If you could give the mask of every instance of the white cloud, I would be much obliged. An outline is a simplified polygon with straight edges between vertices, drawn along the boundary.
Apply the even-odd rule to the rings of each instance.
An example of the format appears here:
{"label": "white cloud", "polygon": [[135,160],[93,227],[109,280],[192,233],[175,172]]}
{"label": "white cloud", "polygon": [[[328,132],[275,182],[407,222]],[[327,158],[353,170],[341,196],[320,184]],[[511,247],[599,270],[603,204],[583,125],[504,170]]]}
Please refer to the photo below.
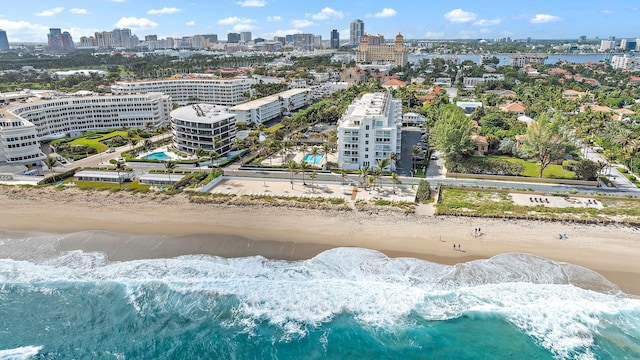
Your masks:
{"label": "white cloud", "polygon": [[196,22],[192,20],[187,22],[186,21],[185,26],[193,26],[197,23]]}
{"label": "white cloud", "polygon": [[145,29],[149,29],[154,28],[158,26],[158,24],[146,18],[128,17],[123,17],[114,25],[118,28],[128,28]]}
{"label": "white cloud", "polygon": [[465,11],[459,8],[444,14],[443,17],[453,23],[464,23],[474,21],[478,16],[474,13]]}
{"label": "white cloud", "polygon": [[160,9],[151,9],[147,11],[147,14],[154,15],[163,15],[179,13],[183,10],[178,8],[172,7],[164,7]]}
{"label": "white cloud", "polygon": [[119,3],[123,3],[127,1],[125,0],[110,0],[113,2]]}
{"label": "white cloud", "polygon": [[381,11],[374,14],[367,14],[366,17],[369,18],[383,18],[392,17],[397,15],[397,11],[391,8],[383,8]]}
{"label": "white cloud", "polygon": [[602,10],[601,9],[601,13],[608,15],[613,14],[614,14],[614,11],[606,9]]}
{"label": "white cloud", "polygon": [[276,36],[283,37],[287,35],[299,33],[301,33],[301,30],[297,29],[280,29],[274,31],[268,32],[261,34],[261,37],[268,38],[272,38]]}
{"label": "white cloud", "polygon": [[463,39],[467,39],[476,38],[477,36],[477,32],[473,30],[461,30],[459,33],[459,37]]}
{"label": "white cloud", "polygon": [[243,7],[262,7],[266,6],[267,2],[263,0],[243,0],[245,1],[237,2],[237,4]]}
{"label": "white cloud", "polygon": [[246,24],[250,24],[255,22],[255,20],[248,18],[241,18],[234,16],[218,20],[218,24],[223,25]]}
{"label": "white cloud", "polygon": [[304,19],[300,20],[292,20],[291,23],[295,28],[303,28],[313,26],[314,24],[312,21]]}
{"label": "white cloud", "polygon": [[257,29],[257,27],[249,23],[240,23],[233,26],[233,30],[237,32],[242,31],[249,31]]}
{"label": "white cloud", "polygon": [[560,21],[561,19],[560,17],[552,15],[546,14],[536,14],[536,15],[528,21],[531,23],[537,24],[540,23],[547,23],[551,22]]}
{"label": "white cloud", "polygon": [[70,12],[76,14],[90,14],[90,13],[87,9],[79,8],[74,8],[70,9]]}
{"label": "white cloud", "polygon": [[501,23],[501,19],[497,18],[495,19],[481,19],[475,22],[474,21],[474,25],[481,26],[492,26],[497,25]]}
{"label": "white cloud", "polygon": [[277,22],[281,20],[281,16],[268,16],[267,19],[268,22]]}
{"label": "white cloud", "polygon": [[15,21],[4,19],[0,19],[0,28],[4,29],[7,33],[7,37],[10,42],[42,42],[46,41],[46,35],[49,31],[49,27],[39,24],[35,24],[25,21]]}
{"label": "white cloud", "polygon": [[41,12],[35,14],[36,16],[47,17],[55,15],[63,11],[65,9],[62,7],[56,7],[56,8],[45,10]]}
{"label": "white cloud", "polygon": [[424,35],[425,38],[430,39],[440,39],[444,37],[444,33],[442,32],[427,31]]}
{"label": "white cloud", "polygon": [[331,8],[327,7],[325,7],[319,12],[315,14],[307,14],[304,16],[309,17],[310,17],[315,20],[326,20],[331,18],[340,19],[344,18],[344,16],[343,12],[335,10]]}

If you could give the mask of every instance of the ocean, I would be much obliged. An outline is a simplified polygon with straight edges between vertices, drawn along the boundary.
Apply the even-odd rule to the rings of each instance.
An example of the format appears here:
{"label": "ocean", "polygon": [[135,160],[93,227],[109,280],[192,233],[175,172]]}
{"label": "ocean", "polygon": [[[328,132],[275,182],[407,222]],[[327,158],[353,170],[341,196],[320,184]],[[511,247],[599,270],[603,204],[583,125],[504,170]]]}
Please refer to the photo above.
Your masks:
{"label": "ocean", "polygon": [[62,235],[0,232],[0,359],[414,359],[640,359],[640,298],[624,293],[600,275],[584,268],[525,254],[512,253],[451,266],[410,258],[389,258],[380,252],[359,248],[339,248],[327,250],[310,259],[297,261],[271,260],[258,256],[227,258],[208,255],[187,255],[170,258],[112,261],[103,252],[59,251],[57,245],[67,237],[78,239],[98,236],[91,232]]}

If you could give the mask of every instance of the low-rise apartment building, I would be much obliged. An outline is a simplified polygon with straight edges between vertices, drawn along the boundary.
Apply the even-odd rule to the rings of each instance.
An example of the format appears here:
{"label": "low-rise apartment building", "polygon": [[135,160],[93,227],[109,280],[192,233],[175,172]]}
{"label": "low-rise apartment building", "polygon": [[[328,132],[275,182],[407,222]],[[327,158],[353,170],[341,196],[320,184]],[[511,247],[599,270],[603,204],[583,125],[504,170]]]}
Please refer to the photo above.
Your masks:
{"label": "low-rise apartment building", "polygon": [[357,170],[364,166],[376,167],[379,159],[390,158],[391,153],[395,153],[400,157],[401,151],[402,117],[402,106],[401,99],[392,99],[390,93],[371,93],[363,95],[361,99],[356,99],[347,109],[338,123],[338,167],[347,170]]}
{"label": "low-rise apartment building", "polygon": [[261,124],[301,108],[307,104],[309,99],[310,93],[310,89],[291,89],[286,91],[234,106],[229,108],[229,112],[236,114],[236,121],[251,124]]}

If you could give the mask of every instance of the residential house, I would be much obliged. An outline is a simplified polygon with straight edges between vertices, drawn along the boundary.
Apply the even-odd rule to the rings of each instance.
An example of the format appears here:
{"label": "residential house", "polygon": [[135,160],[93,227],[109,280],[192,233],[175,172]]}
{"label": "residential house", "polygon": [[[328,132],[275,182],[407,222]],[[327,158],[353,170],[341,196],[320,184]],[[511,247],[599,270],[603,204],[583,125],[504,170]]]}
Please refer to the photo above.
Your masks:
{"label": "residential house", "polygon": [[518,115],[524,115],[526,110],[526,106],[519,101],[515,101],[515,102],[506,103],[499,106],[500,110],[507,112],[514,113]]}

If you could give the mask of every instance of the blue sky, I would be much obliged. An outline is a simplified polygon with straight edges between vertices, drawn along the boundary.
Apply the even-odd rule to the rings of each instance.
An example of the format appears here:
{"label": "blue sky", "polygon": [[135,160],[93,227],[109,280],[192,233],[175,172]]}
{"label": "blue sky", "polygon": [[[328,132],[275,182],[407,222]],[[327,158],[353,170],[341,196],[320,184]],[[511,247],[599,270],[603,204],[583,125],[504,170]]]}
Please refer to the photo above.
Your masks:
{"label": "blue sky", "polygon": [[637,24],[640,13],[640,2],[633,0],[539,0],[535,1],[493,0],[488,1],[470,0],[460,1],[430,0],[395,1],[383,0],[197,0],[85,0],[81,1],[71,0],[48,1],[36,0],[18,0],[4,5],[0,11],[0,29],[6,30],[10,42],[45,42],[49,27],[58,27],[71,33],[75,41],[99,31],[111,30],[117,27],[128,27],[141,38],[148,34],[156,34],[161,38],[213,33],[225,40],[228,32],[251,31],[253,36],[267,39],[297,32],[307,32],[320,35],[327,40],[331,29],[339,29],[341,39],[348,39],[349,21],[358,18],[365,22],[365,32],[379,33],[391,38],[400,31],[408,39],[419,38],[441,39],[480,38],[490,39],[508,36],[515,39],[530,37],[537,39],[574,39],[583,34],[589,38],[615,36],[619,38],[640,37],[640,28]]}

